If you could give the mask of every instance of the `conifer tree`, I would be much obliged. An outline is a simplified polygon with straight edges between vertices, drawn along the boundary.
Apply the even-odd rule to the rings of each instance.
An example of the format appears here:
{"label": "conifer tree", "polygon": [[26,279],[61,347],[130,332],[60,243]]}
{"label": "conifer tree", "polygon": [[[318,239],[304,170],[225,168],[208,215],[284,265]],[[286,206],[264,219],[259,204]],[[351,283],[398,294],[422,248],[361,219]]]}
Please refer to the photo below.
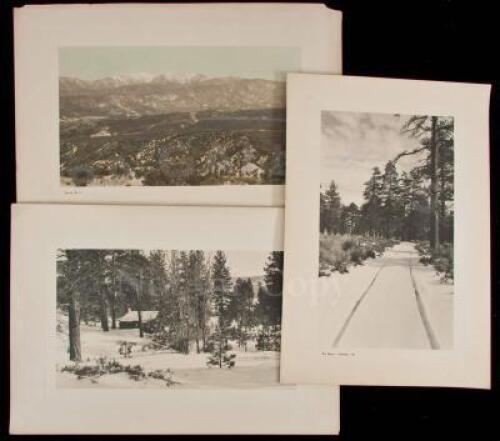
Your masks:
{"label": "conifer tree", "polygon": [[258,300],[264,302],[264,309],[266,312],[268,319],[268,324],[276,328],[281,325],[282,296],[283,280],[283,264],[284,256],[282,251],[273,251],[269,256],[264,269],[265,275],[264,279],[265,281],[267,294],[263,298]]}
{"label": "conifer tree", "polygon": [[363,221],[365,229],[371,236],[379,233],[380,220],[380,216],[382,209],[382,201],[381,197],[382,187],[382,182],[383,178],[380,170],[378,167],[374,167],[370,179],[365,184],[365,189],[363,193],[363,196],[366,201],[361,208],[363,216]]}
{"label": "conifer tree", "polygon": [[339,233],[341,226],[341,214],[342,206],[337,187],[334,181],[332,180],[328,188],[320,196],[320,209],[322,208],[320,215],[320,219],[322,231],[326,231],[330,233]]}
{"label": "conifer tree", "polygon": [[230,271],[227,265],[225,253],[219,250],[215,254],[213,259],[212,268],[213,291],[212,295],[213,299],[214,313],[217,318],[216,330],[211,339],[212,351],[207,362],[210,365],[217,365],[221,368],[225,366],[230,367],[234,366],[234,354],[227,354],[230,349],[229,341],[230,325],[230,317],[229,310],[231,302],[231,291],[232,287]]}

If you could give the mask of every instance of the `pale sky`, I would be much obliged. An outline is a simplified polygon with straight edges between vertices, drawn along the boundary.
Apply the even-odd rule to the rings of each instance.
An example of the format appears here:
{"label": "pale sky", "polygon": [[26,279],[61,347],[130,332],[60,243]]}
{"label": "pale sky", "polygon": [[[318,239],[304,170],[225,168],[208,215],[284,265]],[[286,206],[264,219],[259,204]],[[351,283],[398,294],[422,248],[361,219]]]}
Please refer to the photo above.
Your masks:
{"label": "pale sky", "polygon": [[[267,251],[255,250],[223,250],[226,256],[228,266],[231,273],[231,277],[237,278],[238,277],[242,277],[259,276],[264,275],[264,269],[268,256],[271,254],[272,250]],[[215,250],[204,250],[206,256],[215,254]],[[148,255],[151,250],[143,250]],[[163,250],[168,252],[169,250]]]}
{"label": "pale sky", "polygon": [[225,251],[226,256],[229,268],[230,268],[232,277],[244,277],[264,275],[264,267],[268,257],[271,253],[271,251]]}
{"label": "pale sky", "polygon": [[213,77],[228,76],[282,80],[286,79],[286,73],[300,70],[300,49],[296,47],[194,47],[154,46],[152,47],[63,47],[59,49],[59,75],[89,80],[122,75],[145,74],[159,75],[164,74],[200,74]]}
{"label": "pale sky", "polygon": [[[404,115],[324,111],[322,113],[321,154],[321,186],[327,186],[333,178],[336,182],[342,202],[345,206],[354,201],[359,207],[363,202],[364,183],[370,178],[373,167],[378,166],[383,174],[385,164],[399,153],[406,150],[411,150],[419,146],[418,140],[400,133],[400,129],[408,117]],[[397,164],[398,172],[407,171],[414,166],[422,159],[423,155],[402,157]]]}

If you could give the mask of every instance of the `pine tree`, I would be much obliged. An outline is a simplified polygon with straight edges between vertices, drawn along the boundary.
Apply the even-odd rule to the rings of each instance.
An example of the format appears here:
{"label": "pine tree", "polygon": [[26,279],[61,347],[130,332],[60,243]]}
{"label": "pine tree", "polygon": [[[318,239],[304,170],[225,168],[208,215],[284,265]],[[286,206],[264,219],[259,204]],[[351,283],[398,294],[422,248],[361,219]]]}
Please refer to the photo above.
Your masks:
{"label": "pine tree", "polygon": [[320,194],[320,225],[321,231],[326,231],[330,233],[339,233],[341,228],[341,214],[342,206],[337,187],[334,181],[332,180],[327,190]]}
{"label": "pine tree", "polygon": [[381,198],[382,186],[382,180],[383,178],[380,170],[378,167],[374,167],[370,179],[364,184],[365,188],[363,195],[365,202],[361,208],[363,217],[364,229],[371,235],[379,234],[380,221],[380,217],[382,209],[382,202]]}
{"label": "pine tree", "polygon": [[235,281],[230,310],[231,318],[236,321],[237,325],[238,339],[239,346],[248,349],[246,344],[249,337],[248,331],[254,324],[254,299],[255,295],[252,282],[250,278],[246,279],[239,278]]}
{"label": "pine tree", "polygon": [[399,230],[399,229],[396,223],[400,217],[399,185],[399,177],[395,165],[392,161],[388,161],[385,166],[380,194],[382,205],[381,213],[383,220],[382,224],[384,231],[386,237],[395,237],[395,232]]}
{"label": "pine tree", "polygon": [[342,226],[341,231],[344,234],[355,234],[359,233],[359,228],[360,212],[358,207],[355,203],[351,203],[347,206],[342,206],[341,223]]}
{"label": "pine tree", "polygon": [[224,252],[219,250],[215,253],[212,265],[213,293],[213,299],[215,312],[220,322],[227,320],[227,313],[231,300],[231,277]]}
{"label": "pine tree", "polygon": [[[452,118],[432,116],[411,116],[402,127],[402,132],[420,140],[420,146],[412,151],[404,151],[397,155],[395,161],[404,156],[413,155],[423,152],[427,152],[426,165],[426,173],[430,182],[429,189],[429,239],[431,247],[434,253],[438,253],[441,239],[440,235],[443,223],[441,217],[445,215],[447,195],[446,188],[446,168],[453,169],[453,153],[446,155],[445,150],[453,151],[453,133],[454,127]],[[453,184],[451,184],[451,193],[453,193]]]}
{"label": "pine tree", "polygon": [[[281,323],[282,297],[283,279],[283,264],[284,256],[282,251],[272,251],[268,258],[264,268],[265,276],[264,278],[266,286],[266,295],[259,299],[259,303],[262,302],[262,307],[266,314],[269,325],[273,327],[279,327]],[[262,292],[258,294],[264,294]]]}
{"label": "pine tree", "polygon": [[230,348],[228,342],[230,330],[230,318],[231,290],[232,286],[231,281],[231,277],[224,252],[219,250],[215,253],[212,265],[213,294],[214,312],[217,319],[217,323],[216,330],[211,339],[212,350],[207,363],[210,365],[217,365],[221,368],[225,366],[230,367],[234,366],[234,361],[235,355],[226,353]]}
{"label": "pine tree", "polygon": [[129,299],[129,304],[137,311],[137,315],[139,327],[139,336],[142,338],[144,334],[142,319],[142,311],[149,306],[150,298],[149,279],[150,281],[149,262],[142,251],[136,250],[127,250],[121,258],[120,273],[122,283],[128,287]]}
{"label": "pine tree", "polygon": [[195,340],[197,353],[201,352],[200,343],[200,339],[202,340],[204,349],[205,342],[205,333],[209,295],[208,290],[208,282],[207,278],[208,274],[205,262],[205,257],[203,251],[198,250],[189,252],[189,278],[188,287],[189,295],[193,317],[193,323],[195,330]]}
{"label": "pine tree", "polygon": [[80,284],[82,276],[82,272],[85,268],[78,250],[66,250],[61,252],[58,261],[57,267],[59,276],[58,281],[58,304],[66,303],[68,310],[68,317],[69,357],[71,361],[78,362],[82,360],[80,333],[80,307],[81,297]]}
{"label": "pine tree", "polygon": [[103,269],[95,266],[95,253],[91,250],[60,250],[58,255],[57,268],[58,275],[57,282],[57,302],[59,306],[65,305],[67,307],[68,315],[69,356],[71,361],[78,362],[82,360],[82,350],[80,336],[80,322],[83,314],[87,313],[88,308],[86,306],[90,299],[89,293],[93,291],[95,279],[100,279],[100,273]]}
{"label": "pine tree", "polygon": [[219,325],[217,325],[215,331],[211,337],[211,343],[213,348],[208,358],[207,363],[208,366],[217,366],[221,368],[225,367],[230,368],[234,367],[235,363],[236,353],[229,354],[228,352],[231,348],[227,341],[226,337],[227,331]]}
{"label": "pine tree", "polygon": [[165,301],[166,291],[168,280],[166,270],[166,255],[164,251],[158,250],[152,250],[149,254],[149,272],[151,283],[153,299],[152,302],[153,309],[157,310],[161,313]]}
{"label": "pine tree", "polygon": [[178,264],[177,295],[178,299],[180,324],[179,329],[180,333],[181,349],[184,353],[188,354],[190,352],[191,330],[194,320],[193,321],[192,305],[189,291],[190,285],[189,260],[188,253],[184,251],[180,251],[178,257]]}

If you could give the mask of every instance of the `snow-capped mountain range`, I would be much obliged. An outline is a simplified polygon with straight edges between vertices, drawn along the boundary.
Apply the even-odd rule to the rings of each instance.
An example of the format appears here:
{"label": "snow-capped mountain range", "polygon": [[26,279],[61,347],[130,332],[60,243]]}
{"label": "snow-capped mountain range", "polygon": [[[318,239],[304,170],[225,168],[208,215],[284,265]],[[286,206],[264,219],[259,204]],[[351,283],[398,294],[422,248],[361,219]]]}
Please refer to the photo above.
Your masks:
{"label": "snow-capped mountain range", "polygon": [[129,74],[106,77],[95,79],[83,79],[65,76],[60,77],[60,86],[61,92],[66,92],[70,93],[76,89],[101,89],[116,88],[130,85],[145,84],[160,84],[171,83],[186,84],[193,82],[201,81],[210,79],[210,77],[199,74],[161,74],[137,73],[135,74]]}
{"label": "snow-capped mountain range", "polygon": [[71,77],[59,77],[61,118],[71,118],[85,116],[135,116],[187,111],[214,110],[239,110],[277,108],[285,108],[285,83],[281,81],[232,77],[210,77],[198,74],[166,75],[134,74],[88,80]]}

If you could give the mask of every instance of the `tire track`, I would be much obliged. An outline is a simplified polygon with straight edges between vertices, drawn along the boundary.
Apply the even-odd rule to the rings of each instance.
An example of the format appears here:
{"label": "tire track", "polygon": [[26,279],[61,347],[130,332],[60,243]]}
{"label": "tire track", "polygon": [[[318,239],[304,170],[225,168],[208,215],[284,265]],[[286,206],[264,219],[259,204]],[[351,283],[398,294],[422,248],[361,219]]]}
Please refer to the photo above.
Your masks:
{"label": "tire track", "polygon": [[333,343],[333,347],[337,347],[345,332],[350,322],[356,311],[359,307],[361,303],[366,296],[378,277],[380,273],[385,266],[384,264],[377,272],[365,290],[356,302],[353,307],[346,319],[342,327],[338,333]]}
{"label": "tire track", "polygon": [[413,273],[411,261],[410,257],[409,264],[409,271],[416,299],[417,305],[422,322],[427,336],[432,350],[436,350],[440,349],[440,346],[433,329],[427,314],[425,308],[423,301],[418,289]]}

